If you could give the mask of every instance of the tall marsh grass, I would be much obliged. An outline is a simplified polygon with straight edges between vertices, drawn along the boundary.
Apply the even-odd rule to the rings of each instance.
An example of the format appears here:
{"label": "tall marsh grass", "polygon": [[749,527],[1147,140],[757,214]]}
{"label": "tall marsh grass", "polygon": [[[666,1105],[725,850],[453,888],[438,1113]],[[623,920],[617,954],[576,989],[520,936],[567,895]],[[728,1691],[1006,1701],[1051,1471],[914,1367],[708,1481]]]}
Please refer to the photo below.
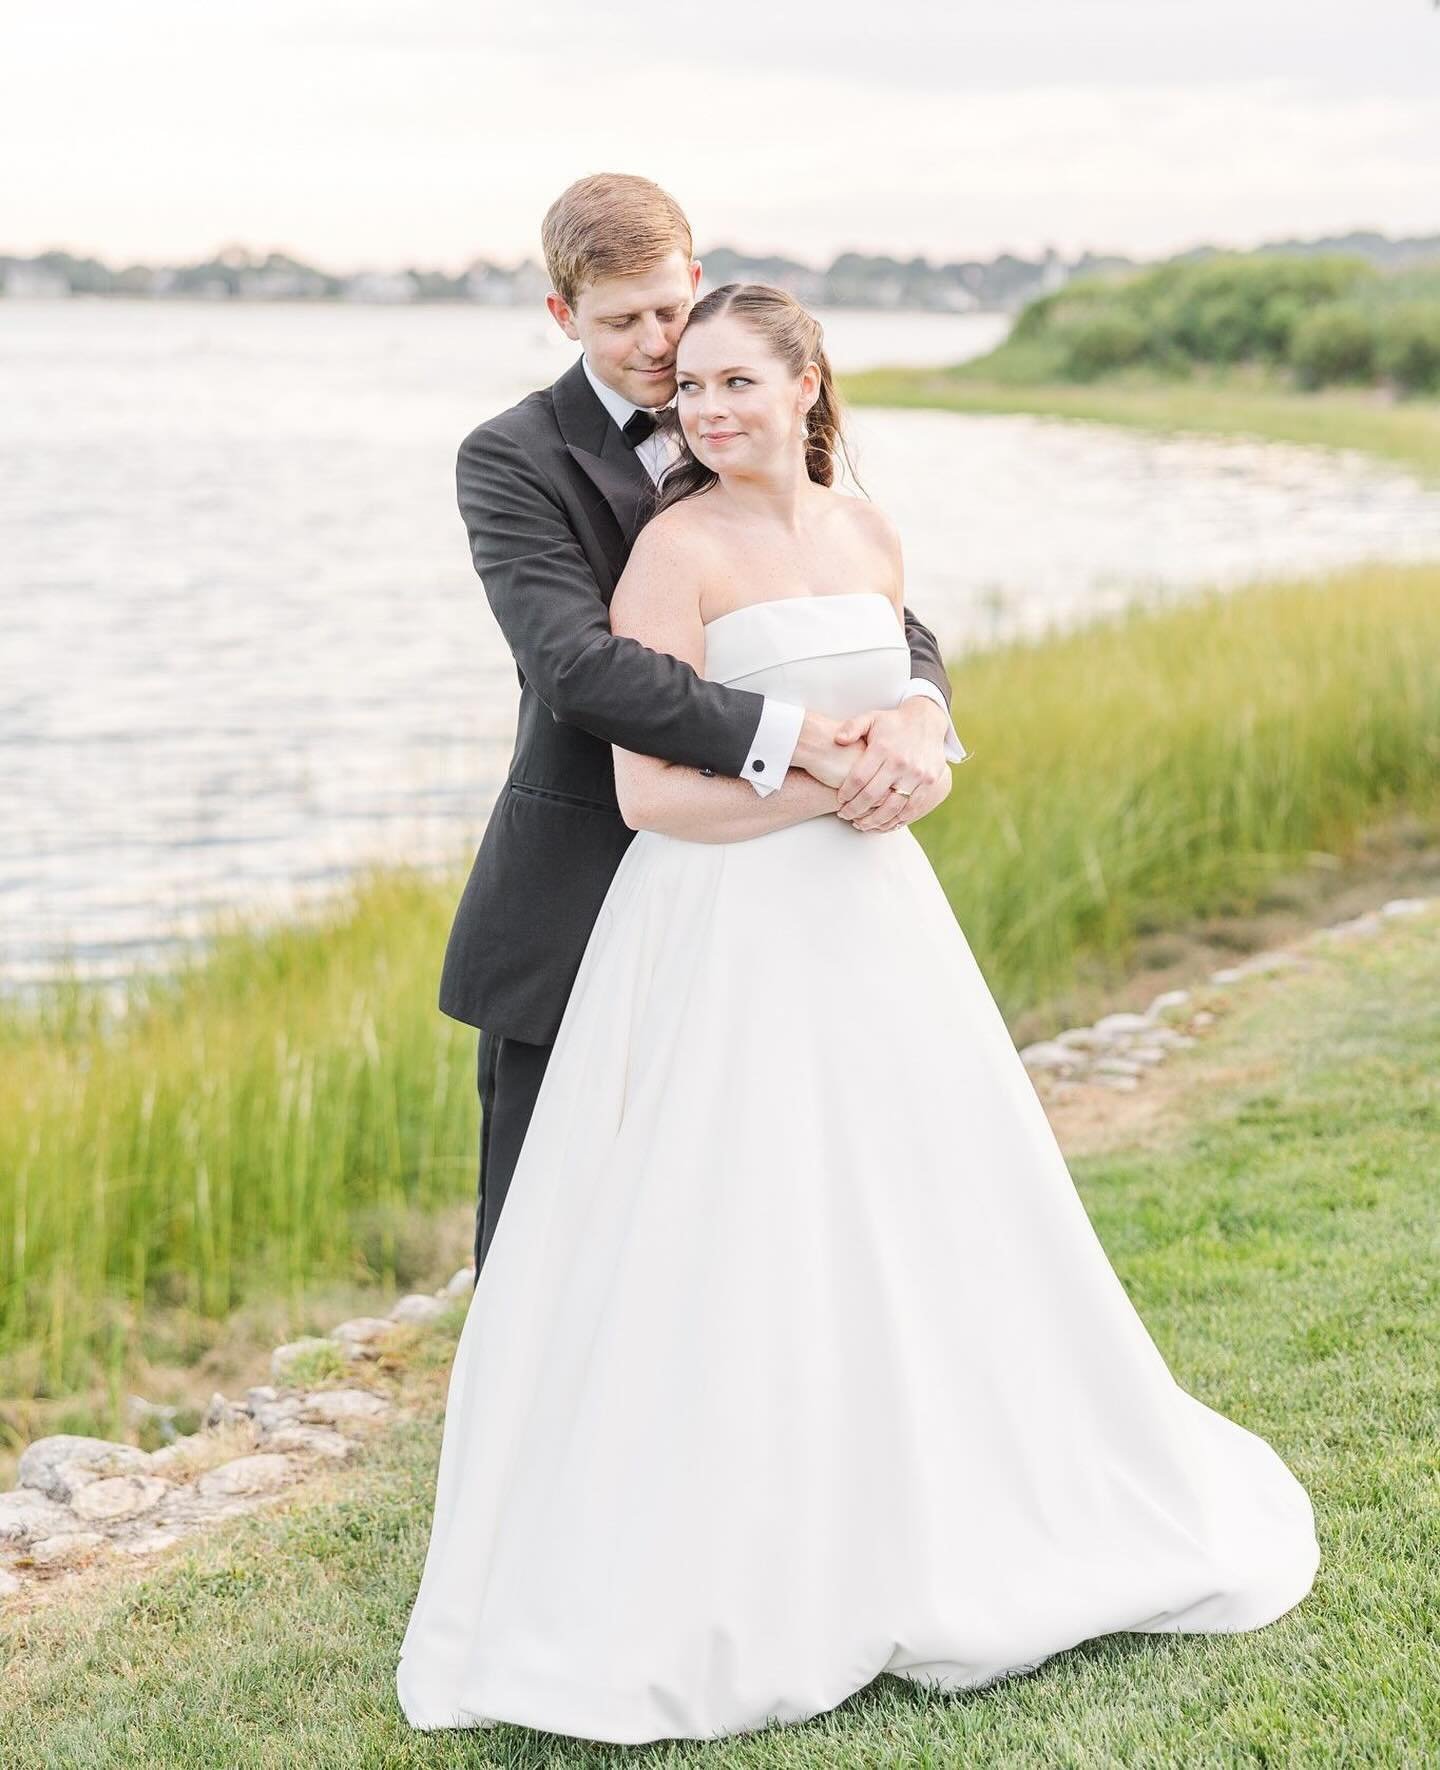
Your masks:
{"label": "tall marsh grass", "polygon": [[[58,1395],[93,1377],[96,1359],[118,1368],[150,1308],[178,1305],[219,1319],[255,1294],[298,1298],[322,1275],[410,1284],[416,1227],[474,1195],[477,1116],[474,1032],[442,1017],[434,1005],[439,963],[458,887],[399,873],[368,876],[325,918],[264,933],[233,932],[175,977],[136,986],[127,1014],[110,1026],[91,991],[56,987],[31,1010],[0,1013],[0,1361],[9,1394]],[[1254,900],[1267,878],[1318,850],[1342,856],[1359,831],[1400,807],[1440,820],[1440,567],[1370,568],[1316,582],[1258,586],[963,660],[954,667],[956,724],[971,751],[944,806],[918,829],[999,1002],[1010,1015],[1062,996],[1083,968],[1120,971],[1139,933]]]}
{"label": "tall marsh grass", "polygon": [[1159,612],[1139,609],[1064,636],[1014,644],[969,658],[953,674],[955,724],[974,756],[960,767],[950,798],[917,830],[1007,1015],[1064,995],[1081,974],[1120,976],[1140,934],[1254,906],[1272,879],[1316,856],[1343,861],[1361,831],[1403,810],[1440,831],[1440,566],[1350,568],[1317,582],[1270,582],[1236,592],[1213,592]]}
{"label": "tall marsh grass", "polygon": [[11,1380],[41,1395],[62,1393],[92,1374],[96,1358],[117,1361],[153,1303],[219,1318],[256,1292],[298,1298],[321,1275],[409,1283],[407,1238],[414,1220],[475,1190],[475,1033],[441,1016],[433,1003],[452,894],[407,873],[369,875],[323,919],[262,932],[234,929],[176,975],[139,985],[118,1025],[92,990],[70,984],[0,1018],[0,1351]]}

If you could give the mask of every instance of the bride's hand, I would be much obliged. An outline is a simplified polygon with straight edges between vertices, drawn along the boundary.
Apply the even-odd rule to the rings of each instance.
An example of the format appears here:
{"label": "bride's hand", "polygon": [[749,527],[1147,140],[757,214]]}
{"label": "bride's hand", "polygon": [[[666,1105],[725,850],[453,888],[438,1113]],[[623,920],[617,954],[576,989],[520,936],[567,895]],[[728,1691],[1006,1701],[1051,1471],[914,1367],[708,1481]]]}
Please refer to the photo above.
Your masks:
{"label": "bride's hand", "polygon": [[837,814],[863,831],[886,831],[914,821],[939,804],[950,791],[951,779],[944,746],[949,716],[931,699],[919,695],[907,698],[899,707],[874,711],[843,721],[834,735],[840,745],[864,744],[838,790]]}

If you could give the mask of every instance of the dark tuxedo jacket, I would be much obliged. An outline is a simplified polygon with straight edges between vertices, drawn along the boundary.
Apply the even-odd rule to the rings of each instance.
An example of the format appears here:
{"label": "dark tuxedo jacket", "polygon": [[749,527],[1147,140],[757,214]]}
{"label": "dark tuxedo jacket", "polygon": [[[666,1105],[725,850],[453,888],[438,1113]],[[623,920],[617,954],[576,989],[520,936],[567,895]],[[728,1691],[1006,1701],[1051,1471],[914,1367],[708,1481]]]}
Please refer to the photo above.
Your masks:
{"label": "dark tuxedo jacket", "polygon": [[[653,510],[654,488],[646,469],[596,396],[579,359],[558,380],[474,429],[459,446],[456,488],[476,570],[518,668],[520,699],[515,750],[453,920],[441,973],[438,1006],[446,1015],[496,1034],[538,1044],[552,1043],[602,901],[633,833],[619,815],[610,745],[739,778],[759,722],[763,695],[707,681],[680,659],[609,631],[608,605],[639,528]],[[951,691],[934,635],[905,610],[913,673],[936,683],[949,703]]]}

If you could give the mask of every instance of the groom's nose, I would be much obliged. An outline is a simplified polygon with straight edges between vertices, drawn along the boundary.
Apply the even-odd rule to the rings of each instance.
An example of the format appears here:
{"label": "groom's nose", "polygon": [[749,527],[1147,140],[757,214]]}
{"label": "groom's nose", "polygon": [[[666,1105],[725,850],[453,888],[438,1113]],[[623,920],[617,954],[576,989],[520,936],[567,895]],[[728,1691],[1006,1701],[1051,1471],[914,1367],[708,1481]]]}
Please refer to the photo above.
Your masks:
{"label": "groom's nose", "polygon": [[646,355],[661,360],[667,357],[670,348],[669,339],[654,314],[645,317],[640,347]]}

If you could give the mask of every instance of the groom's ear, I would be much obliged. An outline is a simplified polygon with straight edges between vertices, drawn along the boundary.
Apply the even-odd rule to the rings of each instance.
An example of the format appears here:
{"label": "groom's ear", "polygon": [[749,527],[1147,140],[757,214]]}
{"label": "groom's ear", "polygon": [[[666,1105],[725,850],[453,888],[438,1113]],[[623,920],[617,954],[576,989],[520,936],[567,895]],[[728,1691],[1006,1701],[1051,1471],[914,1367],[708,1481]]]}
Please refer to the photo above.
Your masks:
{"label": "groom's ear", "polygon": [[554,290],[548,292],[545,298],[547,309],[565,334],[573,340],[579,340],[579,335],[570,305]]}

